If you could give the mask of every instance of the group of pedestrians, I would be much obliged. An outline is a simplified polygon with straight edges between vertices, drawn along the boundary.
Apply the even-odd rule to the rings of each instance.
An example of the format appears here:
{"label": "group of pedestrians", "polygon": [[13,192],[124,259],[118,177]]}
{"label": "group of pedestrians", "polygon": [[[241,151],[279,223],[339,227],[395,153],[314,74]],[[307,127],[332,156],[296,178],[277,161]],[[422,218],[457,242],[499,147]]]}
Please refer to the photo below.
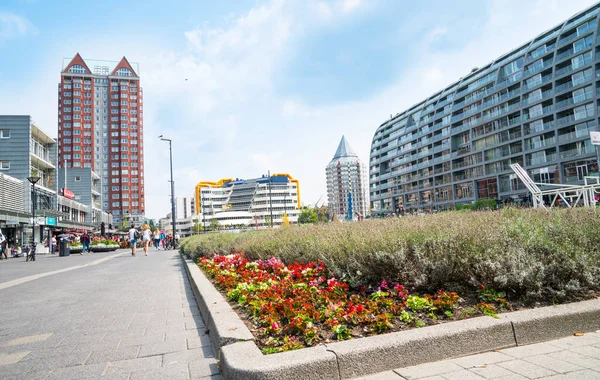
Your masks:
{"label": "group of pedestrians", "polygon": [[155,247],[158,251],[162,245],[163,249],[166,249],[165,243],[169,238],[170,236],[165,235],[164,231],[161,232],[157,227],[153,232],[148,224],[143,224],[141,228],[141,232],[137,229],[133,223],[129,232],[129,239],[131,250],[132,256],[135,256],[136,253],[137,243],[141,240],[145,255],[148,256],[148,250],[152,241]]}

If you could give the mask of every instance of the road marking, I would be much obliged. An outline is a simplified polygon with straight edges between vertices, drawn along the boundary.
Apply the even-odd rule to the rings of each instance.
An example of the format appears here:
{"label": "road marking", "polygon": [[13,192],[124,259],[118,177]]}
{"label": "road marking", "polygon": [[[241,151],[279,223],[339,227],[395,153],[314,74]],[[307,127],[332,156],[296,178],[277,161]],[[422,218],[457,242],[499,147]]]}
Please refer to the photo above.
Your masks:
{"label": "road marking", "polygon": [[14,364],[18,362],[23,358],[30,353],[30,351],[27,351],[23,352],[16,352],[16,353],[0,355],[0,366]]}
{"label": "road marking", "polygon": [[90,266],[97,265],[118,256],[126,254],[128,252],[122,252],[117,254],[99,259],[89,263],[82,265],[76,266],[39,274],[29,276],[17,279],[2,283],[0,283],[0,290],[8,288],[28,282],[42,278],[48,276],[65,272]]}
{"label": "road marking", "polygon": [[29,336],[18,338],[11,340],[4,344],[0,345],[0,347],[6,347],[31,343],[43,341],[50,337],[53,333],[46,333],[48,334],[44,334]]}

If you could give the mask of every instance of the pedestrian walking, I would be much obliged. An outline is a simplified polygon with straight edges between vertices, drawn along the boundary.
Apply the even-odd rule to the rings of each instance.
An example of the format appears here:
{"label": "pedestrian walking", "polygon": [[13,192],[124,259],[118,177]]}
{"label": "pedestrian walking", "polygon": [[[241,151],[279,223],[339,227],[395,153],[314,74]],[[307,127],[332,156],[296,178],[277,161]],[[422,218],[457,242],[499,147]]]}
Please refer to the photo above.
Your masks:
{"label": "pedestrian walking", "polygon": [[54,254],[56,253],[57,243],[56,235],[55,237],[53,234],[51,241],[51,253]]}
{"label": "pedestrian walking", "polygon": [[151,232],[150,228],[148,224],[144,224],[142,227],[142,240],[144,248],[145,256],[148,256],[148,250],[151,238]]}
{"label": "pedestrian walking", "polygon": [[129,231],[129,240],[132,252],[132,256],[135,256],[137,242],[139,238],[139,232],[135,228],[135,224],[131,224],[131,228]]}
{"label": "pedestrian walking", "polygon": [[160,240],[161,240],[160,236],[160,232],[158,228],[156,228],[153,235],[153,242],[156,249],[157,250],[159,250]]}
{"label": "pedestrian walking", "polygon": [[160,236],[161,244],[164,250],[165,248],[166,250],[165,246],[165,242],[166,236],[164,232],[164,231],[165,230],[161,231]]}
{"label": "pedestrian walking", "polygon": [[91,254],[90,239],[89,235],[85,232],[81,235],[80,239],[83,246],[81,254],[82,256],[84,251],[85,253],[86,249],[88,253]]}

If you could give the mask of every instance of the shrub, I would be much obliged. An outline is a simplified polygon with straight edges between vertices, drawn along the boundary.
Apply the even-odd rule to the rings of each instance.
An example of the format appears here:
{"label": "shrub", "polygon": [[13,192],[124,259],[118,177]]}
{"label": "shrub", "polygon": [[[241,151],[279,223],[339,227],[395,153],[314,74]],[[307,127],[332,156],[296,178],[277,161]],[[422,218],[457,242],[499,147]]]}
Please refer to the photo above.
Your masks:
{"label": "shrub", "polygon": [[474,210],[495,210],[497,205],[497,201],[493,199],[478,199],[472,206],[473,211]]}
{"label": "shrub", "polygon": [[240,234],[208,234],[185,239],[181,250],[191,257],[242,252],[250,259],[267,259],[274,256],[286,263],[315,261],[322,261],[333,275],[346,281],[352,286],[372,286],[383,278],[428,291],[466,287],[475,290],[482,284],[506,293],[507,297],[524,296],[531,300],[542,298],[565,301],[581,290],[600,290],[600,224],[599,211],[589,208],[555,210],[509,209],[471,213],[455,212],[397,218],[371,219],[356,223],[337,223],[294,226],[288,229],[266,230]]}

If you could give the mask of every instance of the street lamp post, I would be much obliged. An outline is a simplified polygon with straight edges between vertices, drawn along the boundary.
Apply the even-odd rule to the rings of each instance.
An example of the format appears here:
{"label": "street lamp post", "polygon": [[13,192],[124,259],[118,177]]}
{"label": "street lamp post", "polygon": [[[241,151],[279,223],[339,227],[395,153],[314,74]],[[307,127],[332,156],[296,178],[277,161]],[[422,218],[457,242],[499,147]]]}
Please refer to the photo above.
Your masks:
{"label": "street lamp post", "polygon": [[162,137],[164,136],[160,134],[159,139],[163,141],[168,141],[169,145],[170,157],[170,169],[171,181],[170,179],[171,185],[171,203],[172,223],[173,235],[173,239],[175,239],[176,233],[176,222],[175,205],[174,188],[173,171],[172,148],[172,140]]}
{"label": "street lamp post", "polygon": [[27,178],[32,185],[32,192],[31,196],[32,202],[32,241],[30,249],[30,254],[27,258],[27,261],[31,257],[31,261],[35,261],[35,226],[36,196],[36,192],[35,187],[36,183],[40,180],[40,176],[31,176]]}
{"label": "street lamp post", "polygon": [[270,214],[271,224],[271,228],[273,228],[273,213],[272,200],[271,189],[272,185],[271,181],[272,181],[271,177],[270,170],[268,171],[269,185],[269,202]]}

